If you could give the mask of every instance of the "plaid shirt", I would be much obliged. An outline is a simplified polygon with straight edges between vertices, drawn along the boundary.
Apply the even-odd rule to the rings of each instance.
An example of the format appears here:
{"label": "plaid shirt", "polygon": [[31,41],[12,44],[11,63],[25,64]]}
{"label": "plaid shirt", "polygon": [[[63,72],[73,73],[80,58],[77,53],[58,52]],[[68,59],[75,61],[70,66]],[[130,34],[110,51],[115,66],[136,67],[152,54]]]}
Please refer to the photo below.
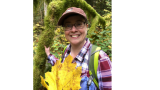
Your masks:
{"label": "plaid shirt", "polygon": [[[112,67],[111,62],[108,56],[105,52],[101,50],[99,54],[99,59],[98,63],[97,76],[99,85],[99,89],[102,90],[111,90],[112,88],[112,84],[111,80],[112,76],[111,71]],[[87,64],[88,60],[89,50],[92,44],[90,42],[88,38],[86,38],[86,42],[83,47],[79,53],[73,60],[73,62],[76,62],[77,63],[77,67],[80,66],[82,66],[82,72],[81,77],[87,76],[88,77],[89,77],[89,73],[88,62]],[[49,60],[47,61],[52,64],[52,66],[55,64],[56,60],[59,60],[55,57],[53,56],[55,55],[50,54],[48,57]],[[65,58],[70,54],[71,49],[71,45],[69,44],[66,49],[64,53],[64,58],[63,57],[62,61],[63,63],[64,59]]]}

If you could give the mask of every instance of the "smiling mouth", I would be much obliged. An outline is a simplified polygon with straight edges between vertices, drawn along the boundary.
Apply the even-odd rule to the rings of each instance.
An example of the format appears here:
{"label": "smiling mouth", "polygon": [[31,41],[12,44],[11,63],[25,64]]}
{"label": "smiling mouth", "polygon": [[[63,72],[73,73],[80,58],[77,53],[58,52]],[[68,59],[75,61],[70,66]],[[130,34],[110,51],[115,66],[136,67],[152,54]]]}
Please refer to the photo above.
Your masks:
{"label": "smiling mouth", "polygon": [[72,38],[77,38],[81,35],[71,35]]}

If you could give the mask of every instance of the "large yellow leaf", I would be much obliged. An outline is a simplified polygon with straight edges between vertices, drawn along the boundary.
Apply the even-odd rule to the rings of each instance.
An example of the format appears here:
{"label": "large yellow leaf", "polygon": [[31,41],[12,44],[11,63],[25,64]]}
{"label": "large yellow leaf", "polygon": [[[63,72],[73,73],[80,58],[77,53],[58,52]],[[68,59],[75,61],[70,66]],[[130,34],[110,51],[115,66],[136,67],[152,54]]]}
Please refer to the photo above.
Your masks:
{"label": "large yellow leaf", "polygon": [[[49,90],[70,90],[70,89],[74,90],[78,90],[82,87],[80,87],[81,76],[80,78],[81,74],[81,71],[82,67],[76,67],[76,63],[72,63],[73,58],[72,57],[71,55],[68,55],[65,59],[63,63],[62,64],[60,60],[59,60],[56,62],[54,66],[52,66],[51,72],[46,72],[45,74],[45,78],[44,80],[42,76],[40,76],[41,78],[41,84]],[[49,84],[48,86],[46,83],[46,82]]]}

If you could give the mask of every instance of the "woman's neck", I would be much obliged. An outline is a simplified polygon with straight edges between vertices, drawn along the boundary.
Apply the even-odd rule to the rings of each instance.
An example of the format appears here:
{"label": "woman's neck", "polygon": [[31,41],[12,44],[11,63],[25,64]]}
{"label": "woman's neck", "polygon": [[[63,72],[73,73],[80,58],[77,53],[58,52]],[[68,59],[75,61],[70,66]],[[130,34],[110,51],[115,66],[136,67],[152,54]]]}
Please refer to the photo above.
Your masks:
{"label": "woman's neck", "polygon": [[82,43],[78,45],[71,45],[71,56],[74,58],[78,55],[82,47],[83,47],[86,42],[86,41],[85,39],[84,43]]}

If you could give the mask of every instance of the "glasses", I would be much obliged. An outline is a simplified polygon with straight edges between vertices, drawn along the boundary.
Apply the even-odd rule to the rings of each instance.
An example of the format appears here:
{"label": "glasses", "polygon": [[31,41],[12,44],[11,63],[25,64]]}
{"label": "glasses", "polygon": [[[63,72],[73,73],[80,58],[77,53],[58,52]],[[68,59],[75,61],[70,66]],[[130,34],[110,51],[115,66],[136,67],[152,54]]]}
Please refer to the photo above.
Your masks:
{"label": "glasses", "polygon": [[62,26],[66,29],[64,30],[67,31],[72,30],[72,28],[74,25],[76,29],[80,29],[84,28],[85,24],[85,22],[83,22],[79,21],[79,22],[74,23],[76,24],[67,23]]}

